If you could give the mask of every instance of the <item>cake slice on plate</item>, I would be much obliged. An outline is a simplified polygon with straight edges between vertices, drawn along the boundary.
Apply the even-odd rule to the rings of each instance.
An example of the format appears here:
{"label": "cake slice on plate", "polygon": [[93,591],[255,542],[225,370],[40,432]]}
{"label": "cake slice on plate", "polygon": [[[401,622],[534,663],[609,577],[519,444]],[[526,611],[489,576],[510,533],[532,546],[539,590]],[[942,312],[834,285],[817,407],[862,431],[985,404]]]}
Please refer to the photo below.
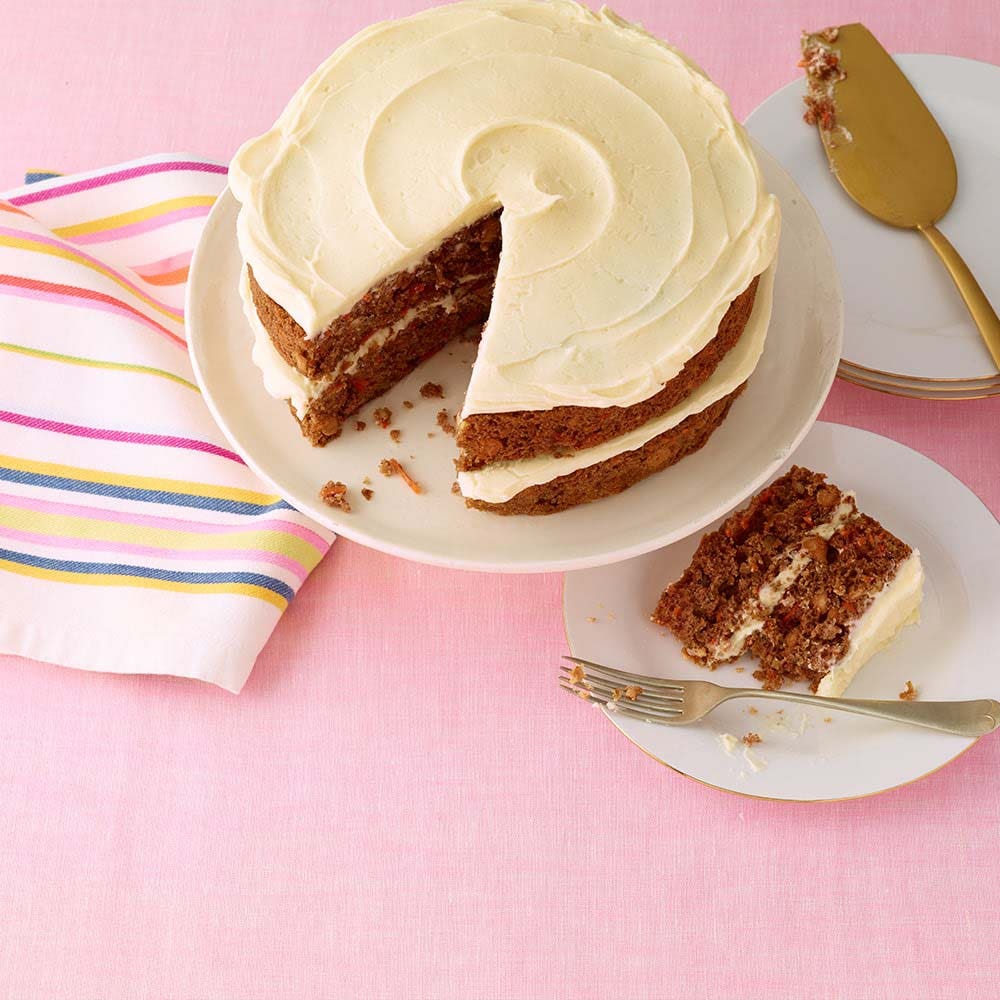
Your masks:
{"label": "cake slice on plate", "polygon": [[747,507],[730,515],[718,530],[704,536],[683,576],[664,591],[651,619],[674,633],[690,659],[712,669],[748,653],[759,661],[754,675],[765,688],[777,689],[787,682],[803,680],[820,696],[840,696],[870,657],[890,643],[905,625],[918,621],[924,578],[919,553],[858,509],[854,495],[826,482],[826,475],[796,466],[753,498]]}

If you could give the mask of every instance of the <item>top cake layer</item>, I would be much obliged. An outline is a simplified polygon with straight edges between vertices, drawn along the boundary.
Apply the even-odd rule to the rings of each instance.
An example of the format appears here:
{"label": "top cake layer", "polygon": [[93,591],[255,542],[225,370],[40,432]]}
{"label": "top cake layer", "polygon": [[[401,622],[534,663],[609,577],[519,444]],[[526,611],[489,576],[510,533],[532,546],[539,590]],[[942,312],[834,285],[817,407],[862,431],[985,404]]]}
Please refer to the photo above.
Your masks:
{"label": "top cake layer", "polygon": [[260,286],[313,338],[359,302],[373,283],[415,265],[449,235],[502,206],[502,253],[489,318],[462,415],[561,406],[631,406],[657,393],[714,335],[729,304],[772,262],[779,228],[778,204],[765,190],[747,136],[733,118],[724,95],[686,57],[605,9],[596,14],[568,0],[472,0],[371,27],[344,45],[309,78],[270,131],[242,146],[230,167],[230,186],[241,203],[238,228],[241,251]]}

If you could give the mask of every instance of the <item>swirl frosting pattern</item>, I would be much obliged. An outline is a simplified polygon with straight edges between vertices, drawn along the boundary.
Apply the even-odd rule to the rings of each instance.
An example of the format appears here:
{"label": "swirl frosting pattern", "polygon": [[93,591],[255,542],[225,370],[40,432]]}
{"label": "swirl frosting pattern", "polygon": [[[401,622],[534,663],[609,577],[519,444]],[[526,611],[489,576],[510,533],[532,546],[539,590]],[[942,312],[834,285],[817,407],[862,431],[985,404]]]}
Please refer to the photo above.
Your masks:
{"label": "swirl frosting pattern", "polygon": [[468,0],[367,29],[339,49],[304,84],[271,130],[241,147],[230,168],[230,186],[241,204],[238,227],[240,249],[261,287],[313,337],[354,306],[372,284],[393,272],[413,266],[450,234],[502,206],[502,254],[490,313],[462,414],[573,406],[630,406],[651,396],[712,338],[729,304],[775,256],[779,226],[778,204],[765,190],[748,140],[720,90],[683,55],[607,10],[594,13],[568,0]]}

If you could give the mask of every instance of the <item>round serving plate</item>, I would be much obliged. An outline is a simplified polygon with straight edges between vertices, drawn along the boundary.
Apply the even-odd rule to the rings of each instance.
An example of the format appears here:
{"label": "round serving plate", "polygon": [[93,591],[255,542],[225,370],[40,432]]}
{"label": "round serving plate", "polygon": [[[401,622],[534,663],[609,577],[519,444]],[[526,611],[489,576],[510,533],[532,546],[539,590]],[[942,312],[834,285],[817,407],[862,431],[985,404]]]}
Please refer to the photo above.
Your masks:
{"label": "round serving plate", "polygon": [[[814,211],[789,175],[763,150],[760,161],[768,188],[782,201],[783,222],[770,331],[760,364],[730,415],[702,450],[617,496],[546,517],[504,517],[465,508],[462,498],[453,495],[455,444],[434,422],[442,400],[421,400],[418,387],[431,380],[446,387],[445,405],[454,413],[460,407],[476,345],[458,343],[436,354],[393,390],[358,415],[368,426],[363,433],[351,429],[321,450],[304,440],[285,403],[269,396],[251,359],[251,334],[242,311],[238,285],[242,264],[236,237],[237,202],[227,190],[215,204],[192,262],[187,297],[187,329],[193,366],[206,402],[223,432],[248,465],[297,508],[352,540],[404,558],[456,568],[508,572],[559,571],[613,562],[656,549],[692,533],[737,504],[773,473],[810,429],[835,377],[842,339],[842,309],[839,283],[830,247]],[[320,487],[331,478],[348,484],[354,508],[349,514],[332,509],[318,499]],[[377,474],[381,459],[396,456],[425,490],[418,496],[397,477],[388,480]],[[370,420],[373,407],[388,406],[403,437],[397,445]],[[367,476],[375,495],[368,503],[359,492]]]}
{"label": "round serving plate", "polygon": [[[868,662],[849,689],[849,697],[895,699],[910,680],[925,700],[973,699],[1000,696],[1000,661],[989,652],[995,647],[995,617],[1000,595],[1000,575],[995,572],[995,553],[1000,550],[1000,525],[978,498],[955,477],[926,457],[896,442],[863,430],[823,422],[817,423],[795,453],[795,462],[828,474],[831,483],[857,492],[859,507],[920,551],[927,576],[920,624],[906,627],[893,644]],[[700,723],[684,726],[652,725],[602,710],[613,725],[649,755],[682,774],[719,789],[760,798],[801,801],[837,800],[877,794],[933,773],[973,745],[974,740],[888,722],[768,700],[744,700],[723,704]],[[664,587],[683,573],[700,539],[696,535],[656,552],[623,563],[567,574],[564,589],[564,613],[568,642],[573,655],[646,675],[685,679],[710,679],[727,686],[755,686],[752,661],[745,657],[710,674],[682,656],[678,641],[648,619]],[[725,733],[740,739],[751,731],[763,739],[746,757],[742,745],[729,754],[721,738]],[[566,710],[588,710],[567,702]]]}
{"label": "round serving plate", "polygon": [[[802,123],[804,81],[796,80],[769,97],[747,119],[748,130],[789,171],[814,206],[830,238],[845,290],[844,358],[870,373],[902,379],[996,381],[999,376],[986,348],[946,270],[926,240],[917,233],[884,225],[857,206],[835,182],[815,129]],[[948,136],[958,165],[958,196],[939,226],[964,257],[993,303],[1000,303],[1000,270],[995,267],[995,234],[1000,228],[1000,200],[996,196],[996,179],[1000,172],[1000,67],[972,60],[940,55],[906,54],[895,58]]]}

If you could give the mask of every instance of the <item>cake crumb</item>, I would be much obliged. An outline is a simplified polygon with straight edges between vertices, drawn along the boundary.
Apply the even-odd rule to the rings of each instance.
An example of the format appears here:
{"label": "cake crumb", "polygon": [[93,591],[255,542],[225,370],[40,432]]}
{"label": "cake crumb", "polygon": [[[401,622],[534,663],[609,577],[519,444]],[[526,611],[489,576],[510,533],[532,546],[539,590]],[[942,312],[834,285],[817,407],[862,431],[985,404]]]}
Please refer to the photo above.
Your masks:
{"label": "cake crumb", "polygon": [[461,495],[461,490],[458,482],[454,481],[451,486],[450,492],[454,495]]}
{"label": "cake crumb", "polygon": [[394,442],[398,443],[401,439],[401,434],[402,432],[398,429],[394,429],[390,431],[390,437]]}
{"label": "cake crumb", "polygon": [[447,409],[441,409],[438,413],[436,419],[437,425],[446,433],[454,436],[456,428],[451,419]]}
{"label": "cake crumb", "polygon": [[635,685],[630,685],[625,688],[624,693],[625,698],[634,702],[642,694],[643,690],[641,686]]}
{"label": "cake crumb", "polygon": [[414,405],[412,401],[408,400],[404,400],[402,404],[405,409],[413,409]]}
{"label": "cake crumb", "polygon": [[608,620],[612,622],[616,621],[616,616],[614,612],[609,612],[607,618],[608,616]]}
{"label": "cake crumb", "polygon": [[744,667],[737,667],[733,670],[737,673],[743,673],[745,669]]}
{"label": "cake crumb", "polygon": [[584,671],[581,665],[574,663],[573,667],[568,676],[570,683],[577,685],[583,681],[585,676]]}
{"label": "cake crumb", "polygon": [[388,428],[391,422],[392,416],[392,411],[387,407],[377,407],[373,414],[373,418],[377,426],[383,429]]}
{"label": "cake crumb", "polygon": [[366,487],[361,490],[361,494],[366,501],[370,501],[374,495],[374,491],[371,489]]}
{"label": "cake crumb", "polygon": [[907,701],[915,701],[918,697],[918,689],[913,684],[912,680],[907,680],[904,690],[900,692],[898,697],[902,700]]}
{"label": "cake crumb", "polygon": [[832,717],[824,717],[823,722],[827,724],[832,723]]}
{"label": "cake crumb", "polygon": [[384,459],[380,462],[379,469],[383,476],[390,477],[396,475],[400,475],[412,491],[417,494],[422,493],[422,489],[419,483],[412,478],[401,463],[395,458]]}
{"label": "cake crumb", "polygon": [[588,616],[586,619],[587,622],[592,624],[597,622],[599,620],[594,616]]}
{"label": "cake crumb", "polygon": [[331,480],[326,483],[321,489],[319,493],[320,499],[329,507],[340,510],[348,514],[351,510],[351,506],[347,498],[347,487],[344,483]]}
{"label": "cake crumb", "polygon": [[763,742],[761,737],[755,732],[747,732],[742,738],[742,742],[747,748]]}
{"label": "cake crumb", "polygon": [[754,715],[758,714],[759,710],[754,706],[750,706],[747,710],[748,714]]}
{"label": "cake crumb", "polygon": [[362,483],[364,486],[368,486],[371,484],[371,480],[369,476],[364,476],[362,479]]}
{"label": "cake crumb", "polygon": [[365,422],[361,420],[357,420],[355,423],[355,430],[359,432],[364,431],[367,426]]}
{"label": "cake crumb", "polygon": [[436,436],[434,432],[429,432],[428,431],[427,436],[428,439],[432,439]]}
{"label": "cake crumb", "polygon": [[444,391],[442,385],[434,382],[426,382],[419,390],[421,396],[426,399],[437,398],[444,398]]}

